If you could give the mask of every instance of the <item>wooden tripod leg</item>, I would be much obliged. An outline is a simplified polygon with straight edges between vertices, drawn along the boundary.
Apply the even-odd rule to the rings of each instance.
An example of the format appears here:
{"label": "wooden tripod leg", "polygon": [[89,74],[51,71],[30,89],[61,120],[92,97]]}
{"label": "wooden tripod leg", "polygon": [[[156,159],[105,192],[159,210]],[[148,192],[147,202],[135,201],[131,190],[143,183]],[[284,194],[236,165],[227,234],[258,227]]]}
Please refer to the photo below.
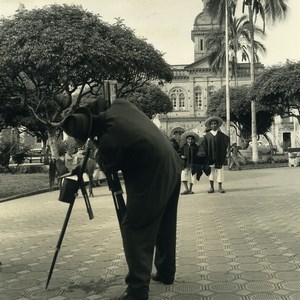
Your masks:
{"label": "wooden tripod leg", "polygon": [[74,201],[70,203],[65,219],[63,225],[59,238],[57,244],[56,249],[52,262],[49,272],[46,285],[46,289],[47,289],[50,282],[53,271],[56,261],[64,236],[71,214],[73,207],[75,201]]}

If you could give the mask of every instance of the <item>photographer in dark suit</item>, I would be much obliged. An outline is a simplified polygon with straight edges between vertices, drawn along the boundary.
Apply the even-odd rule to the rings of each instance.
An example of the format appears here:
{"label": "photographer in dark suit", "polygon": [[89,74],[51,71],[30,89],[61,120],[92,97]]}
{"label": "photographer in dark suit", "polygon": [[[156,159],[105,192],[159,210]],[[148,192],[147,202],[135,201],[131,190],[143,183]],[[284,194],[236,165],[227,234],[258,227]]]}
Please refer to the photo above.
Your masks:
{"label": "photographer in dark suit", "polygon": [[125,281],[128,286],[124,294],[117,299],[128,299],[141,300],[148,299],[149,287],[154,252],[155,248],[154,264],[158,272],[152,275],[152,279],[167,284],[172,284],[174,280],[175,270],[177,207],[180,188],[180,176],[182,168],[180,159],[169,141],[151,121],[148,117],[139,110],[135,105],[124,99],[117,99],[108,109],[93,116],[88,108],[80,108],[65,119],[62,126],[64,131],[82,144],[86,142],[87,138],[98,138],[98,162],[105,174],[110,174],[121,170],[124,180],[127,195],[126,212],[121,224],[121,231],[125,255],[128,267],[128,272]]}

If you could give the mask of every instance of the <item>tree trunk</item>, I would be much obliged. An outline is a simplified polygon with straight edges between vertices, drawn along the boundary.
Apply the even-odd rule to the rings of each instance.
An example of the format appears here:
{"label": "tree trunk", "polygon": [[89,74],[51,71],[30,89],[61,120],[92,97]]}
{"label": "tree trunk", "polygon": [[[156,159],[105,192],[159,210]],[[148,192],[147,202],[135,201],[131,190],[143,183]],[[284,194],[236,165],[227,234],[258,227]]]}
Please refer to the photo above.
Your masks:
{"label": "tree trunk", "polygon": [[56,128],[52,127],[51,126],[48,130],[48,140],[52,156],[52,159],[57,159],[59,157],[58,146],[56,135]]}
{"label": "tree trunk", "polygon": [[[252,100],[251,103],[251,123],[252,143],[252,160],[255,164],[258,162],[258,158],[257,137],[256,116],[256,104],[254,100]],[[250,28],[250,38],[251,46],[250,53],[251,57],[250,62],[250,76],[251,84],[253,84],[255,77],[255,71],[254,66],[255,68],[254,53],[254,32],[253,19],[253,15],[252,6],[248,5],[249,22]]]}

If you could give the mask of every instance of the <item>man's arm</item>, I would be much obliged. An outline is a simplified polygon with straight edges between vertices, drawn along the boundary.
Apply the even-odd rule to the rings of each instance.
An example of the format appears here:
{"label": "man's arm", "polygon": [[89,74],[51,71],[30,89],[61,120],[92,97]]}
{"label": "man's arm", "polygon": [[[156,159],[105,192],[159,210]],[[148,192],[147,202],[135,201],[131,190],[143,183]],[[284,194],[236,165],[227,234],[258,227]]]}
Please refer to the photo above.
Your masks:
{"label": "man's arm", "polygon": [[103,136],[101,140],[100,141],[97,153],[97,160],[101,168],[105,174],[108,174],[118,172],[121,168],[122,170],[123,155],[123,151],[122,147],[118,143],[118,142],[107,136]]}

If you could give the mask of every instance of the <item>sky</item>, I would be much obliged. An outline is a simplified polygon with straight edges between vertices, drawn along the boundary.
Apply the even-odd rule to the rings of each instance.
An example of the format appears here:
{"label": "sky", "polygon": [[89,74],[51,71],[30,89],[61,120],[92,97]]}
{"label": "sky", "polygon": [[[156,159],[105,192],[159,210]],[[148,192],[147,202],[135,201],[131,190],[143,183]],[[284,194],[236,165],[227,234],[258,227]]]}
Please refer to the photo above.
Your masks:
{"label": "sky", "polygon": [[[186,1],[180,0],[61,0],[0,0],[0,16],[5,17],[12,16],[22,2],[27,9],[38,8],[51,4],[71,4],[80,5],[85,9],[101,16],[103,21],[114,24],[115,18],[123,19],[124,24],[134,30],[135,34],[139,37],[145,38],[150,43],[158,50],[164,53],[164,58],[169,64],[174,65],[189,64],[194,62],[194,47],[191,37],[191,33],[196,16],[202,11],[203,7],[202,0],[190,0]],[[287,59],[296,61],[300,61],[300,35],[298,29],[300,26],[300,0],[288,0],[287,3],[290,9],[287,20],[267,27],[267,37],[261,42],[267,47],[267,52],[265,56],[261,56],[261,62],[266,66],[271,66],[280,63],[284,63]]]}

